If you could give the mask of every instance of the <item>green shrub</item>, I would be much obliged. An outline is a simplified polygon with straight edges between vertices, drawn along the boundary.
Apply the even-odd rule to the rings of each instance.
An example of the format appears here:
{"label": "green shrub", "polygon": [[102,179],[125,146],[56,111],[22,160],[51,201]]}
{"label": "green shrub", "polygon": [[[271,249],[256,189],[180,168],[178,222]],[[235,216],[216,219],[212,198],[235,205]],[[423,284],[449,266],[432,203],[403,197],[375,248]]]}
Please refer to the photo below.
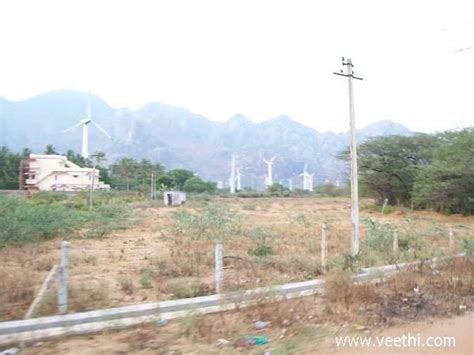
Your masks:
{"label": "green shrub", "polygon": [[461,244],[463,252],[467,254],[469,256],[474,256],[474,239],[470,239],[464,238],[466,239],[463,239]]}
{"label": "green shrub", "polygon": [[139,281],[142,288],[147,289],[149,289],[153,287],[152,281],[153,275],[153,274],[152,270],[148,269],[141,269],[140,272],[140,277]]}
{"label": "green shrub", "polygon": [[212,206],[208,206],[196,213],[191,213],[186,210],[179,210],[174,215],[174,225],[175,231],[179,234],[185,235],[192,239],[202,239],[215,240],[224,238],[227,236],[240,233],[240,220],[237,215],[221,207]]}
{"label": "green shrub", "polygon": [[367,241],[368,247],[377,251],[387,254],[392,250],[393,240],[393,231],[391,227],[385,224],[380,223],[373,220],[369,218],[366,218],[365,221],[367,229]]}
{"label": "green shrub", "polygon": [[87,229],[86,236],[93,237],[102,236],[113,230],[127,227],[128,208],[121,205],[105,205],[97,207],[91,212],[69,207],[63,198],[63,194],[38,194],[37,199],[26,200],[16,197],[10,197],[0,196],[0,249],[10,244],[21,245],[25,243],[37,242],[61,236],[70,238],[77,234],[82,229]]}
{"label": "green shrub", "polygon": [[249,250],[249,254],[257,256],[262,257],[274,254],[273,247],[270,245],[266,243],[258,243],[255,247],[255,248]]}
{"label": "green shrub", "polygon": [[124,279],[120,279],[119,282],[121,288],[126,294],[130,295],[134,293],[135,287],[133,282],[131,279],[123,278]]}
{"label": "green shrub", "polygon": [[250,248],[248,252],[251,255],[262,257],[275,254],[275,253],[271,244],[272,235],[268,230],[262,227],[256,227],[247,232],[247,235],[254,240],[254,247]]}
{"label": "green shrub", "polygon": [[199,278],[189,277],[179,278],[173,279],[168,281],[167,286],[168,291],[173,294],[174,298],[180,299],[183,298],[189,298],[207,295],[210,293],[209,287],[202,283]]}

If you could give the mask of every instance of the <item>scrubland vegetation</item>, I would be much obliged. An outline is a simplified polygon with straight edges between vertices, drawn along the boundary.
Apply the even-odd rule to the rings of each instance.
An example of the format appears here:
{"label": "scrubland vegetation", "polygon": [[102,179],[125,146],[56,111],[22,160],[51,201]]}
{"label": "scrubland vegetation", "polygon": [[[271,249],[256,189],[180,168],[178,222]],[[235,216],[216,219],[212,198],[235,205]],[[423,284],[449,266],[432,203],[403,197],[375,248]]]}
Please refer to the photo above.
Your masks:
{"label": "scrubland vegetation", "polygon": [[[67,239],[71,242],[70,299],[72,312],[127,304],[214,294],[214,249],[216,240],[222,241],[224,253],[224,292],[312,279],[326,275],[321,268],[321,228],[323,223],[327,223],[329,239],[329,274],[355,272],[365,267],[397,262],[406,262],[461,252],[473,253],[474,221],[471,217],[445,216],[430,212],[418,212],[403,208],[393,208],[381,214],[380,207],[370,200],[362,200],[362,231],[361,254],[356,258],[350,256],[350,201],[346,198],[309,197],[305,198],[283,198],[191,197],[187,204],[178,208],[161,207],[161,201],[146,201],[134,194],[120,193],[97,193],[94,199],[94,209],[89,213],[86,195],[69,196],[58,193],[40,193],[27,200],[10,197],[1,199],[6,215],[2,215],[2,229],[0,233],[4,241],[0,256],[3,266],[0,277],[2,290],[0,316],[4,319],[21,317],[50,268],[59,260],[60,239]],[[51,297],[41,310],[41,314],[55,313],[55,298]],[[448,234],[449,227],[453,229],[455,237],[454,251],[450,249]],[[399,250],[394,252],[392,246],[395,231],[399,241]],[[30,273],[24,274],[25,266]]]}

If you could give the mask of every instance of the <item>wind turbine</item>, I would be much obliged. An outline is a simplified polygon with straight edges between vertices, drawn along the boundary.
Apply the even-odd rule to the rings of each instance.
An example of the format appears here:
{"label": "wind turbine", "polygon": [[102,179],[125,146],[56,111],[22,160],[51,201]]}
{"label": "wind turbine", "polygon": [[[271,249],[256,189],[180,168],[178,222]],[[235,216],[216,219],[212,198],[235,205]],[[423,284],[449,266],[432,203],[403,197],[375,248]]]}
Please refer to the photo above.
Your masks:
{"label": "wind turbine", "polygon": [[290,179],[288,181],[288,186],[290,191],[294,190],[293,189],[293,181],[294,180]]}
{"label": "wind turbine", "polygon": [[265,159],[262,160],[267,164],[268,173],[265,181],[266,185],[266,186],[270,186],[273,184],[272,171],[274,161],[276,158],[276,156],[273,156],[269,161]]}
{"label": "wind turbine", "polygon": [[82,141],[81,154],[84,159],[87,159],[89,155],[88,146],[88,125],[92,123],[93,125],[107,137],[112,140],[112,138],[102,127],[92,120],[91,115],[91,108],[90,95],[89,93],[87,104],[87,117],[82,119],[76,124],[62,131],[63,134],[74,129],[82,125]]}
{"label": "wind turbine", "polygon": [[309,174],[307,171],[307,164],[305,164],[304,170],[302,174],[298,175],[301,176],[303,176],[303,190],[313,191],[313,180],[314,172],[313,174]]}

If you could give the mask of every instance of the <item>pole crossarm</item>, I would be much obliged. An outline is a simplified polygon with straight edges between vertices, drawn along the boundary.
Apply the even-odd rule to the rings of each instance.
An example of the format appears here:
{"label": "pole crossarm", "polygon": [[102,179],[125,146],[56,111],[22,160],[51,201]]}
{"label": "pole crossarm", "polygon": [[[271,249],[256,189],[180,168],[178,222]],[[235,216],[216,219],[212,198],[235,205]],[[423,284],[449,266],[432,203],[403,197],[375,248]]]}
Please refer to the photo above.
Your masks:
{"label": "pole crossarm", "polygon": [[333,72],[333,74],[346,77],[350,77],[354,79],[361,80],[363,80],[363,78],[357,77],[353,75],[349,75],[335,72]]}

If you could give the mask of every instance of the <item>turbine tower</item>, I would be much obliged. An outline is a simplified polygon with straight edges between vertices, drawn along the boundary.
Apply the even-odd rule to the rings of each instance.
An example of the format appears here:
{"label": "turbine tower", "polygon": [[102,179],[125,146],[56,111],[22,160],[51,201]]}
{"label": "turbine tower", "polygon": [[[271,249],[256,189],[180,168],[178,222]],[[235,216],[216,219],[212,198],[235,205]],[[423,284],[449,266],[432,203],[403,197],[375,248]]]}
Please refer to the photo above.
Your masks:
{"label": "turbine tower", "polygon": [[240,168],[238,166],[236,169],[236,187],[237,191],[240,191],[241,189],[241,177],[244,175],[240,172]]}
{"label": "turbine tower", "polygon": [[290,179],[288,181],[288,187],[291,192],[293,189],[293,181],[294,180]]}
{"label": "turbine tower", "polygon": [[235,160],[236,158],[235,154],[232,154],[231,163],[231,172],[229,180],[230,192],[231,194],[235,194],[236,186],[235,187],[236,177],[236,165]]}
{"label": "turbine tower", "polygon": [[307,176],[308,180],[308,190],[312,192],[313,190],[313,180],[314,172],[313,174],[309,174],[308,172]]}
{"label": "turbine tower", "polygon": [[276,156],[273,156],[269,161],[265,159],[262,160],[267,164],[267,169],[268,171],[265,183],[267,187],[272,185],[273,183],[273,179],[272,172],[274,160],[276,159]]}
{"label": "turbine tower", "polygon": [[92,120],[91,115],[91,108],[90,95],[89,93],[87,104],[87,111],[86,118],[81,119],[78,123],[62,131],[63,134],[74,129],[82,125],[82,141],[81,154],[84,159],[87,159],[89,155],[88,142],[88,127],[91,123],[108,138],[113,139],[102,127]]}
{"label": "turbine tower", "polygon": [[313,191],[313,180],[314,172],[313,174],[309,174],[307,171],[307,164],[305,164],[304,170],[302,174],[298,175],[301,176],[303,176],[303,190],[312,191]]}

